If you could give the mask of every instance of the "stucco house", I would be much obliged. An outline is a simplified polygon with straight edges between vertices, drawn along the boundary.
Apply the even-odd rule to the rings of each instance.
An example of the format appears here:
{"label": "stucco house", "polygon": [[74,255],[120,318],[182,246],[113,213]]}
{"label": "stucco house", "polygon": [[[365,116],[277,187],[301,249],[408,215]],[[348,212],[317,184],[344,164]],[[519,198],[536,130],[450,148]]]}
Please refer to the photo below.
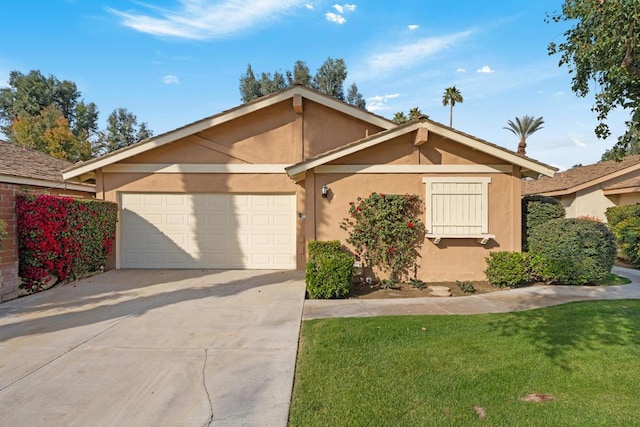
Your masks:
{"label": "stucco house", "polygon": [[485,258],[491,250],[520,250],[520,214],[521,177],[553,176],[555,168],[424,118],[400,126],[386,119],[298,85],[177,129],[94,160],[75,165],[63,172],[64,178],[95,182],[98,198],[118,202],[120,211],[117,245],[110,268],[202,268],[305,269],[305,243],[312,240],[346,239],[347,233],[338,226],[349,210],[349,202],[373,192],[420,194],[424,199],[428,233],[420,251],[418,277],[425,281],[484,279]]}
{"label": "stucco house", "polygon": [[95,197],[95,186],[91,184],[67,182],[63,180],[61,170],[71,167],[72,163],[55,158],[43,153],[8,142],[0,141],[0,219],[4,220],[7,225],[8,237],[0,242],[2,249],[0,249],[0,301],[4,301],[17,298],[19,282],[18,275],[18,241],[17,243],[15,200],[18,193],[25,193],[61,195],[73,197]]}
{"label": "stucco house", "polygon": [[538,194],[553,197],[559,200],[566,209],[567,217],[575,218],[582,216],[595,217],[606,223],[605,211],[609,207],[640,203],[640,155],[634,155],[623,158],[620,162],[612,160],[585,166],[579,166],[557,174],[552,177],[543,177],[537,180],[525,180],[522,187],[523,195]]}

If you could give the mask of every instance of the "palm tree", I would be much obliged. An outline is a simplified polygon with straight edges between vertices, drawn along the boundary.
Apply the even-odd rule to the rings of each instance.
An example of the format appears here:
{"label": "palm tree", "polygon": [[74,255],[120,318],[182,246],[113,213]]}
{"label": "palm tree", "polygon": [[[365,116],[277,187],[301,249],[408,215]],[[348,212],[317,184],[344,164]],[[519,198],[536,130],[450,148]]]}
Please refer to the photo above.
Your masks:
{"label": "palm tree", "polygon": [[452,127],[452,123],[453,109],[456,103],[463,103],[463,98],[459,90],[454,86],[445,89],[443,96],[442,101],[443,106],[450,106],[450,127]]}
{"label": "palm tree", "polygon": [[537,131],[543,128],[544,121],[542,117],[535,118],[531,116],[525,115],[522,118],[516,117],[515,122],[508,120],[507,125],[504,129],[508,130],[520,138],[517,150],[518,154],[526,155],[526,142],[527,138]]}

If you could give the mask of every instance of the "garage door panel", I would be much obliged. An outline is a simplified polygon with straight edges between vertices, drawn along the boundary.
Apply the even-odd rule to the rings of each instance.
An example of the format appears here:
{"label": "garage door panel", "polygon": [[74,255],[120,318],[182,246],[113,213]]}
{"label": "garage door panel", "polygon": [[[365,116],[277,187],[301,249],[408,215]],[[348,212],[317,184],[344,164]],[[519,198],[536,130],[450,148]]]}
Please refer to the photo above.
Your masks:
{"label": "garage door panel", "polygon": [[248,268],[295,269],[295,195],[240,195],[218,194],[142,194],[126,193],[121,195],[122,209],[122,233],[121,266],[127,268]]}

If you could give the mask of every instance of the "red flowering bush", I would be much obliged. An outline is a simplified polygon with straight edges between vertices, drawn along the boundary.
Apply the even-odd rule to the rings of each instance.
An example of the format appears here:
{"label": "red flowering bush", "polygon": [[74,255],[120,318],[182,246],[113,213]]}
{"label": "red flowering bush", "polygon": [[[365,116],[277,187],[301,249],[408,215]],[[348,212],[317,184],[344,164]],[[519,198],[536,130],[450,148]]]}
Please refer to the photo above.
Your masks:
{"label": "red flowering bush", "polygon": [[18,195],[16,202],[19,255],[19,274],[24,280],[23,286],[32,293],[41,290],[44,281],[50,275],[54,275],[61,281],[99,270],[104,264],[113,247],[117,217],[117,204],[110,202],[44,195],[37,196],[25,195]]}
{"label": "red flowering bush", "polygon": [[393,195],[373,193],[366,199],[358,197],[356,201],[350,203],[349,216],[342,221],[341,227],[349,232],[347,243],[353,246],[356,255],[364,260],[368,266],[381,268],[384,272],[389,273],[389,279],[393,284],[401,281],[403,277],[408,277],[411,269],[415,266],[425,227],[420,218],[424,204],[418,195]]}

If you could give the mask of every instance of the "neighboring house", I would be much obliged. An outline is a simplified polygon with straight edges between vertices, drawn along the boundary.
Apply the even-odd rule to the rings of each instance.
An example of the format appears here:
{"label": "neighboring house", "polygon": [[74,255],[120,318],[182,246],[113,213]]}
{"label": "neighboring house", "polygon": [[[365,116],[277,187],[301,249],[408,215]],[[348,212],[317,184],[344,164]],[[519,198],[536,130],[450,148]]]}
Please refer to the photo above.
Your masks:
{"label": "neighboring house", "polygon": [[28,193],[62,195],[77,197],[94,197],[96,188],[90,184],[63,182],[61,171],[73,164],[37,151],[4,141],[0,141],[0,218],[7,223],[8,238],[1,241],[0,258],[0,302],[16,298],[18,294],[18,247],[16,225],[15,199],[17,194],[23,192]]}
{"label": "neighboring house", "polygon": [[538,194],[553,197],[559,200],[566,209],[567,217],[573,218],[583,216],[597,217],[601,221],[606,222],[605,210],[609,207],[640,203],[640,154],[623,158],[620,162],[612,160],[585,166],[579,166],[557,174],[552,178],[544,177],[537,180],[523,182],[523,195]]}
{"label": "neighboring house", "polygon": [[420,251],[418,277],[425,281],[484,279],[485,258],[491,250],[520,250],[520,197],[522,176],[552,175],[556,169],[425,118],[399,126],[383,118],[298,85],[155,137],[151,139],[70,168],[63,172],[65,179],[95,180],[98,198],[118,202],[120,211],[117,245],[110,268],[200,268],[305,269],[305,242],[338,239],[344,243],[348,235],[339,225],[348,214],[349,202],[372,193],[416,193],[425,199],[427,235]]}

